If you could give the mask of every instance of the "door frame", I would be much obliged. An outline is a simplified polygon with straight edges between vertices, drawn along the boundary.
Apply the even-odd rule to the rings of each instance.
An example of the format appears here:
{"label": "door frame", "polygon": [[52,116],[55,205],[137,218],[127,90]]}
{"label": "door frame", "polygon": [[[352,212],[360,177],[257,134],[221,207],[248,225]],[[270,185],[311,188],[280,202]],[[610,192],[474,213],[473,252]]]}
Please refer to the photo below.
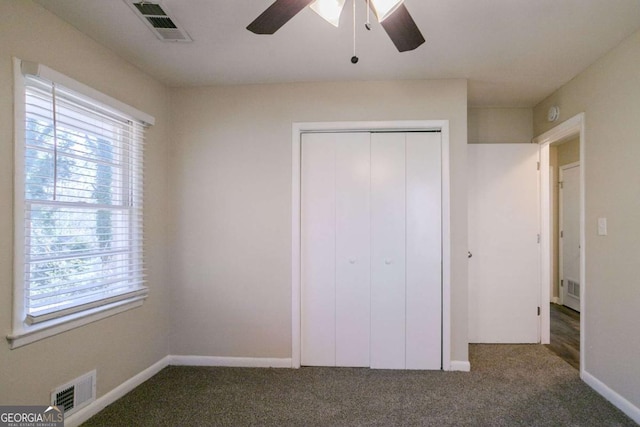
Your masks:
{"label": "door frame", "polygon": [[423,131],[440,131],[442,148],[441,170],[442,176],[442,303],[441,307],[442,323],[442,340],[441,344],[442,360],[442,369],[446,371],[451,369],[451,291],[450,287],[451,269],[451,239],[450,216],[451,212],[450,193],[450,169],[449,120],[419,120],[417,121],[366,121],[344,122],[292,122],[292,202],[291,206],[292,228],[291,298],[292,304],[292,368],[300,368],[301,362],[301,206],[301,134],[312,132],[374,132],[379,131],[400,132]]}
{"label": "door frame", "polygon": [[586,269],[585,208],[585,172],[586,168],[585,149],[585,113],[579,113],[548,131],[534,138],[533,142],[540,146],[541,192],[541,271],[541,340],[542,344],[550,344],[550,309],[549,304],[551,300],[550,290],[552,278],[551,264],[552,220],[552,191],[549,175],[550,166],[549,157],[549,147],[553,143],[577,137],[579,138],[581,168],[580,173],[580,291],[581,298],[580,303],[581,310],[580,323],[580,377],[583,378],[585,371],[585,320],[587,313],[585,309],[585,302],[587,296],[585,274]]}
{"label": "door frame", "polygon": [[[559,188],[558,201],[558,229],[561,233],[564,227],[562,227],[563,223],[564,203],[562,197],[564,190],[563,186]],[[558,257],[558,267],[559,277],[561,281],[564,279],[564,267],[563,263],[564,257],[563,253],[564,245],[564,240],[561,236],[559,240]],[[559,171],[558,178],[559,182],[563,182],[565,170],[581,166],[580,160],[579,161],[564,165],[558,167]],[[559,289],[559,303],[564,306],[564,289]]]}

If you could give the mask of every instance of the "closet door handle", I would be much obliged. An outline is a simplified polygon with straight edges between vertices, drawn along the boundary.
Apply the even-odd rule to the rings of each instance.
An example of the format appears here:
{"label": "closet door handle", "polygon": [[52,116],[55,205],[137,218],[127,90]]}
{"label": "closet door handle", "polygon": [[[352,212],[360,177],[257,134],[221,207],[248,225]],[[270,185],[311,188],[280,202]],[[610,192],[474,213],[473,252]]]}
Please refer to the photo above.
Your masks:
{"label": "closet door handle", "polygon": [[390,265],[392,264],[392,260],[388,258],[386,259],[384,260],[386,261],[384,261],[386,265]]}
{"label": "closet door handle", "polygon": [[350,264],[354,264],[356,263],[356,259],[354,258],[349,258],[349,260],[348,260]]}

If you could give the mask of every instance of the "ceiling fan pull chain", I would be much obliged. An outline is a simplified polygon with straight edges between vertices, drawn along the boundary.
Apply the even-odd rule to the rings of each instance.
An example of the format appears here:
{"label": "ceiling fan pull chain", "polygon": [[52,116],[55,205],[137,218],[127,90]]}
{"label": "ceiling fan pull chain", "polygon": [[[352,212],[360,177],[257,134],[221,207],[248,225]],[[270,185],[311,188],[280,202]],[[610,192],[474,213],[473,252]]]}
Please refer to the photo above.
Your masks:
{"label": "ceiling fan pull chain", "polygon": [[353,55],[351,59],[352,64],[357,64],[359,60],[359,59],[356,55],[356,0],[353,0]]}
{"label": "ceiling fan pull chain", "polygon": [[369,31],[371,30],[370,17],[370,0],[367,0],[367,21],[365,24],[365,28]]}

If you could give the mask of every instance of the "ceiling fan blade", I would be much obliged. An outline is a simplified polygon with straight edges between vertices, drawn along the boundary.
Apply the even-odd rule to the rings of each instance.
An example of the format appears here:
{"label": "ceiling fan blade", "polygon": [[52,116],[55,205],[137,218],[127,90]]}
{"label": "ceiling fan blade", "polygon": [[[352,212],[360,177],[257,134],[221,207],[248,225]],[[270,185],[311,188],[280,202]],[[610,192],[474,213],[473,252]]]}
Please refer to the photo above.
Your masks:
{"label": "ceiling fan blade", "polygon": [[380,23],[389,36],[399,52],[409,51],[415,49],[425,42],[425,40],[419,29],[404,4],[401,4],[394,12]]}
{"label": "ceiling fan blade", "polygon": [[315,0],[277,0],[250,24],[246,27],[250,31],[257,34],[273,34],[303,9]]}

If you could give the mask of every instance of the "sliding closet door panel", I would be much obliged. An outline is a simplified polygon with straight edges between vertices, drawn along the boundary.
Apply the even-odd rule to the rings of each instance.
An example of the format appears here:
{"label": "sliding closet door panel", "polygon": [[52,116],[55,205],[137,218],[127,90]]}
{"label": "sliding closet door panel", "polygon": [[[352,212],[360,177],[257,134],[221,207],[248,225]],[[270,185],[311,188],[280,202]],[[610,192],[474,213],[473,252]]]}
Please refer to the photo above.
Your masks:
{"label": "sliding closet door panel", "polygon": [[405,135],[400,133],[374,133],[371,137],[371,223],[372,252],[371,281],[371,367],[385,369],[403,369],[405,365],[405,232]]}
{"label": "sliding closet door panel", "polygon": [[408,133],[406,137],[406,249],[406,369],[441,369],[441,364],[441,242],[442,238],[441,227],[441,140],[440,133]]}
{"label": "sliding closet door panel", "polygon": [[346,367],[369,367],[370,294],[370,223],[369,219],[370,203],[370,133],[346,133],[335,134],[336,148],[336,270],[336,365]]}
{"label": "sliding closet door panel", "polygon": [[335,245],[336,241],[335,234],[336,227],[335,214],[335,143],[327,134],[304,134],[302,138],[301,183],[301,364],[309,366],[335,366]]}

